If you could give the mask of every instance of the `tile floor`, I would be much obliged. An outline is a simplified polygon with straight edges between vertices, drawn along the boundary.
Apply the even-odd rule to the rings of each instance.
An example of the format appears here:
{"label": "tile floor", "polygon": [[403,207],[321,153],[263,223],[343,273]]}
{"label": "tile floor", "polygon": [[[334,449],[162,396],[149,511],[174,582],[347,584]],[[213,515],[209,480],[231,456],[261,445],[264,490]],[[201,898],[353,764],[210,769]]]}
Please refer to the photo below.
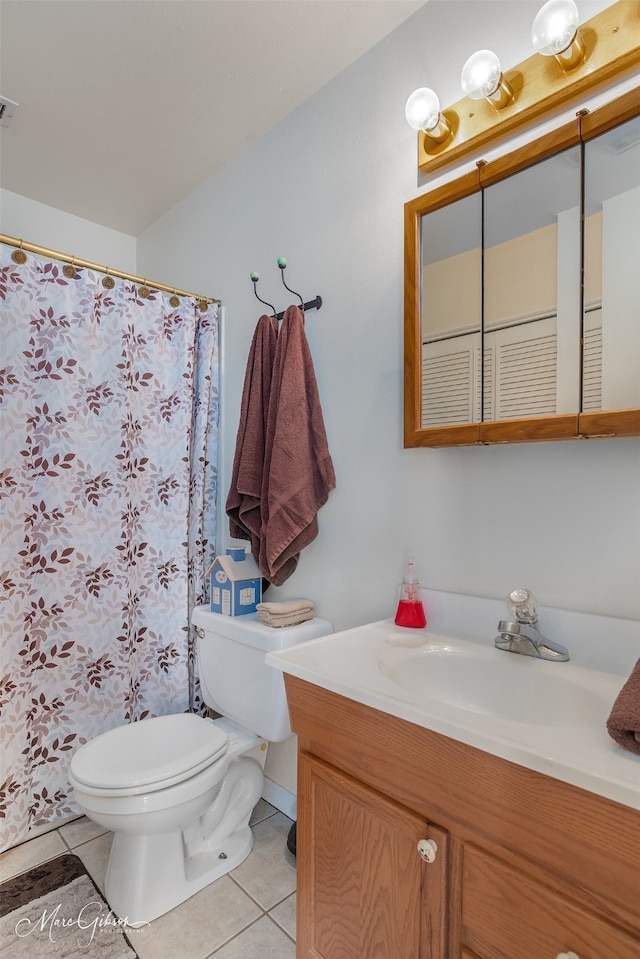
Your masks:
{"label": "tile floor", "polygon": [[[239,867],[202,890],[186,902],[139,930],[130,930],[130,940],[141,959],[295,959],[295,923],[296,877],[295,859],[285,845],[292,820],[261,799],[255,808],[251,822],[255,838],[254,847],[249,856]],[[112,836],[83,817],[13,848],[0,856],[0,881],[5,881],[47,860],[71,851],[80,857],[96,884],[102,890]]]}

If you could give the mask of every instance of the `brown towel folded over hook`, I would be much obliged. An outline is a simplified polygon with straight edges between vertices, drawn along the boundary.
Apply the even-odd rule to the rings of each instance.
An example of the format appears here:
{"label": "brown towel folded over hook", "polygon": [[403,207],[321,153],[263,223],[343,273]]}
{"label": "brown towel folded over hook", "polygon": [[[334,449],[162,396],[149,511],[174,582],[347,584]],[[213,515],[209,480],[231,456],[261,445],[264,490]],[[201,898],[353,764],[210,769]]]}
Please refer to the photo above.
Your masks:
{"label": "brown towel folded over hook", "polygon": [[281,585],[295,571],[301,550],[318,535],[317,512],[327,500],[329,493],[335,486],[335,474],[329,450],[311,355],[304,329],[304,315],[298,307],[290,306],[285,313],[277,342],[267,423],[262,499],[263,521],[259,567],[272,584]]}
{"label": "brown towel folded over hook", "polygon": [[262,491],[268,410],[278,331],[278,323],[274,317],[263,315],[258,321],[250,349],[245,376],[231,482],[226,504],[226,511],[229,517],[229,532],[233,538],[250,539],[253,558],[259,563],[262,522]]}
{"label": "brown towel folded over hook", "polygon": [[640,659],[639,659],[617,697],[607,721],[607,728],[610,736],[622,747],[640,755]]}

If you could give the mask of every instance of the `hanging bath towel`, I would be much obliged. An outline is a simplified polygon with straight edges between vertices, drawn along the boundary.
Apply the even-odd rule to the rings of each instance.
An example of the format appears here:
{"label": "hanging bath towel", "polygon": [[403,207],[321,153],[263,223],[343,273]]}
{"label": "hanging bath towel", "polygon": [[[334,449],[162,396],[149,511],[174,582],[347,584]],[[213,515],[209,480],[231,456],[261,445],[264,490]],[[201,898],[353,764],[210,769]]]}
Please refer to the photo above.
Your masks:
{"label": "hanging bath towel", "polygon": [[285,312],[276,346],[267,423],[264,470],[262,492],[262,530],[259,565],[265,577],[273,584],[280,585],[287,580],[296,568],[301,550],[316,538],[318,531],[317,512],[327,500],[329,493],[335,486],[335,474],[328,446],[311,355],[304,330],[304,315],[298,307],[290,306]]}
{"label": "hanging bath towel", "polygon": [[259,564],[261,530],[263,525],[262,508],[262,493],[268,409],[278,330],[277,319],[263,314],[258,321],[250,349],[245,376],[231,482],[226,504],[226,511],[229,517],[229,532],[232,537],[250,540],[253,557]]}

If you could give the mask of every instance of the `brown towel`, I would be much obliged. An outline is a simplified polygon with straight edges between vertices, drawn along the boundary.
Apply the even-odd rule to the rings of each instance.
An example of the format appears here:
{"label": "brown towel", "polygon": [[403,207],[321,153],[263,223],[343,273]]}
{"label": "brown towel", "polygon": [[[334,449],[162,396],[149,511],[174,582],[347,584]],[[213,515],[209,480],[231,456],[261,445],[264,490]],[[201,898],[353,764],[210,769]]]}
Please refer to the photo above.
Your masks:
{"label": "brown towel", "polygon": [[280,585],[286,581],[296,568],[301,550],[318,535],[317,512],[327,500],[330,490],[335,487],[335,474],[329,451],[312,360],[304,329],[304,315],[297,306],[290,306],[285,312],[277,343],[268,416],[262,499],[263,523],[259,565],[264,575],[272,583]]}
{"label": "brown towel", "polygon": [[226,504],[226,511],[229,517],[229,532],[232,537],[250,540],[253,557],[259,564],[261,530],[262,526],[262,490],[268,409],[278,330],[277,319],[263,314],[258,321],[250,349],[245,376],[231,482]]}
{"label": "brown towel", "polygon": [[610,735],[619,745],[640,755],[640,659],[639,659],[617,697],[607,721],[607,728]]}

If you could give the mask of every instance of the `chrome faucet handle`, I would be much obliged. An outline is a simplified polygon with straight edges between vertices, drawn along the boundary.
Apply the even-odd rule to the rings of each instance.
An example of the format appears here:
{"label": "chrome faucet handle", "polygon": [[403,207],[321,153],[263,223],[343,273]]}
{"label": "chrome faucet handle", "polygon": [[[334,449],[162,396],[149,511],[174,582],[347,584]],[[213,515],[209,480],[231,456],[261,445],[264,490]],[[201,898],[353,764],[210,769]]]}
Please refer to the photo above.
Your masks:
{"label": "chrome faucet handle", "polygon": [[513,620],[519,623],[534,626],[538,623],[538,619],[537,602],[532,592],[525,588],[519,587],[512,590],[509,594],[506,599],[507,608]]}

